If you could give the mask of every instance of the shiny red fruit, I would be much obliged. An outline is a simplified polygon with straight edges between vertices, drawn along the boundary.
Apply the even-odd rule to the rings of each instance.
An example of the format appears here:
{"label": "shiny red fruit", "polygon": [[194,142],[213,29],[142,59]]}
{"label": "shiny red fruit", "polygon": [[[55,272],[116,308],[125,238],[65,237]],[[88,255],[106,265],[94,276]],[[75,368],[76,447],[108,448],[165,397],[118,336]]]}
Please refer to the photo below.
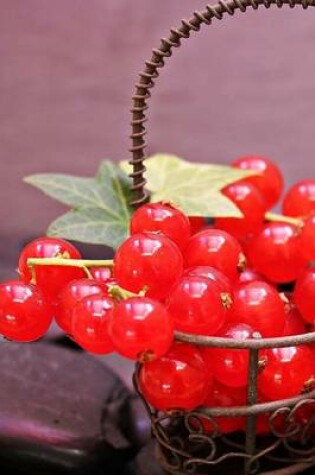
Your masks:
{"label": "shiny red fruit", "polygon": [[[28,258],[62,258],[81,259],[81,254],[73,245],[68,242],[58,238],[40,237],[26,245],[21,254],[19,260],[18,269],[22,279],[28,284],[32,279],[32,276],[30,268],[27,263]],[[72,280],[85,277],[85,272],[81,269],[77,267],[53,266],[34,266],[36,284],[43,293],[46,298],[53,302],[66,284]]]}
{"label": "shiny red fruit", "polygon": [[130,228],[131,234],[146,233],[160,233],[166,236],[176,243],[180,249],[184,249],[191,234],[189,218],[178,209],[168,204],[156,203],[149,203],[143,205],[135,211],[131,219]]}
{"label": "shiny red fruit", "polygon": [[283,336],[291,336],[304,334],[306,332],[305,323],[301,315],[295,306],[291,304],[290,303],[287,310],[286,308],[285,320],[285,324],[282,337]]}
{"label": "shiny red fruit", "polygon": [[121,301],[117,304],[111,317],[109,330],[111,338],[116,350],[124,357],[136,360],[151,361],[158,358],[167,353],[170,348],[174,338],[174,321],[172,317],[161,303],[146,297],[136,297]]}
{"label": "shiny red fruit", "polygon": [[238,284],[244,284],[256,281],[258,280],[259,281],[264,280],[263,276],[257,272],[250,268],[245,268],[240,274],[237,282],[235,283]]}
{"label": "shiny red fruit", "polygon": [[[234,388],[232,389],[215,381],[213,389],[209,391],[207,398],[204,405],[210,407],[223,408],[245,406],[246,404],[246,390],[243,388]],[[229,417],[222,416],[214,418],[214,424],[209,420],[205,418],[201,418],[202,423],[205,431],[212,433],[218,428],[221,433],[228,433],[235,432],[243,428],[244,421],[244,417]]]}
{"label": "shiny red fruit", "polygon": [[310,262],[315,262],[315,213],[306,219],[304,226],[301,230],[300,239],[301,247],[301,251],[306,261]]}
{"label": "shiny red fruit", "polygon": [[238,271],[239,267],[243,262],[244,257],[242,254],[241,246],[235,238],[224,231],[216,229],[207,229],[191,237],[185,250],[184,257],[186,267],[203,266],[210,266],[216,268],[232,280],[236,280],[238,276]]}
{"label": "shiny red fruit", "polygon": [[250,326],[255,332],[259,332],[263,338],[282,336],[285,323],[285,312],[284,303],[281,298],[276,289],[267,283],[260,281],[255,281],[241,286],[237,286],[234,292],[234,300],[233,305],[229,314],[229,319],[231,323],[244,323]]}
{"label": "shiny red fruit", "polygon": [[220,288],[221,292],[232,293],[232,285],[230,279],[224,275],[221,271],[218,270],[213,267],[207,266],[197,266],[186,269],[184,273],[185,276],[198,276],[208,278],[218,284]]}
{"label": "shiny red fruit", "polygon": [[[244,387],[247,385],[248,377],[249,351],[245,349],[211,348],[202,348],[201,351],[202,356],[207,366],[217,381],[226,386],[236,388]],[[253,337],[253,329],[247,324],[240,323],[238,324],[227,324],[216,336],[224,338],[229,338],[242,341]]]}
{"label": "shiny red fruit", "polygon": [[297,281],[295,287],[293,295],[293,299],[301,315],[306,322],[315,325],[315,268],[312,268],[305,271],[300,277]]}
{"label": "shiny red fruit", "polygon": [[197,348],[186,344],[175,343],[167,354],[159,359],[152,362],[145,363],[141,368],[139,381],[140,385],[140,389],[146,400],[154,407],[159,410],[171,410],[180,409],[190,411],[203,404],[213,383],[212,379],[208,375],[206,366]]}
{"label": "shiny red fruit", "polygon": [[299,217],[306,217],[315,212],[315,182],[314,178],[309,180],[304,180],[297,183],[289,189],[287,193],[284,198],[283,205],[283,214],[288,216]]}
{"label": "shiny red fruit", "polygon": [[21,342],[28,342],[36,340],[42,337],[48,329],[52,320],[52,308],[45,300],[40,290],[35,286],[18,281],[10,281],[0,284],[0,334],[8,339]]}
{"label": "shiny red fruit", "polygon": [[207,226],[207,222],[205,218],[203,217],[193,216],[189,216],[188,218],[190,223],[191,235],[193,235],[201,231]]}
{"label": "shiny red fruit", "polygon": [[137,293],[146,288],[148,289],[146,296],[163,301],[169,293],[171,288],[180,278],[183,272],[183,260],[182,255],[178,247],[166,236],[154,234],[135,234],[127,239],[118,249],[115,255],[114,262],[114,276],[121,287],[132,292]]}
{"label": "shiny red fruit", "polygon": [[308,346],[297,346],[295,347],[277,348],[269,350],[265,350],[266,364],[263,370],[259,376],[259,388],[262,394],[269,400],[280,400],[297,396],[306,389],[313,385],[315,374],[314,352]]}
{"label": "shiny red fruit", "polygon": [[108,267],[92,267],[89,269],[92,276],[96,281],[104,282],[107,283],[107,282],[112,280],[112,270]]}
{"label": "shiny red fruit", "polygon": [[226,187],[221,192],[230,199],[240,210],[243,216],[239,218],[215,218],[215,227],[224,230],[239,239],[250,233],[257,232],[263,227],[265,210],[265,201],[260,191],[255,186],[248,182],[241,181],[232,184]]}
{"label": "shiny red fruit", "polygon": [[225,309],[221,297],[221,291],[219,285],[214,281],[204,277],[194,276],[184,276],[173,288],[167,301],[167,307],[175,322],[175,326],[177,330],[194,334],[215,335],[220,328],[224,325],[226,317]]}
{"label": "shiny red fruit", "polygon": [[71,330],[71,321],[74,308],[76,304],[86,296],[100,293],[107,294],[107,287],[105,283],[96,281],[96,280],[86,278],[72,281],[68,283],[60,294],[55,309],[55,320],[59,327],[67,333],[70,334]]}
{"label": "shiny red fruit", "polygon": [[294,281],[302,271],[305,265],[305,260],[301,254],[301,246],[298,229],[294,226],[290,224],[282,222],[273,222],[265,225],[262,231],[253,237],[250,242],[247,249],[247,255],[250,265],[259,273],[260,273],[271,282],[276,283],[288,283]]}
{"label": "shiny red fruit", "polygon": [[232,164],[232,166],[246,170],[258,172],[257,175],[241,180],[253,184],[261,193],[265,201],[266,209],[270,209],[276,204],[280,197],[283,187],[283,178],[279,169],[275,164],[265,157],[253,156],[245,156],[235,160]]}
{"label": "shiny red fruit", "polygon": [[75,307],[72,314],[71,325],[71,334],[75,341],[84,349],[89,352],[96,354],[107,354],[113,352],[114,350],[113,344],[109,336],[108,330],[110,317],[113,310],[114,304],[113,300],[105,294],[98,293],[83,298]]}

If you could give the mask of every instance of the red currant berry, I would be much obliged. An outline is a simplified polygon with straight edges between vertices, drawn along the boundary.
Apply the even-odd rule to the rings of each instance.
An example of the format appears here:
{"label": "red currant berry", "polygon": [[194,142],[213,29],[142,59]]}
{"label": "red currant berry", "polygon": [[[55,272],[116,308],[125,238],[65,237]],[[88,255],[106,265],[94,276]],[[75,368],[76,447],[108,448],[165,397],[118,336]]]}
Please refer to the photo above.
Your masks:
{"label": "red currant berry", "polygon": [[198,276],[208,278],[213,281],[217,283],[220,287],[221,292],[232,293],[232,286],[229,278],[227,277],[221,272],[213,267],[207,266],[197,266],[186,269],[184,273],[185,276]]}
{"label": "red currant berry", "polygon": [[[248,375],[249,351],[245,349],[211,348],[202,348],[201,354],[208,368],[210,368],[215,379],[226,386],[235,388],[244,387],[247,385]],[[243,341],[253,337],[253,330],[249,325],[241,323],[239,324],[228,324],[216,335],[224,338],[230,338]]]}
{"label": "red currant berry", "polygon": [[234,323],[244,323],[250,326],[255,332],[259,332],[264,337],[274,337],[282,335],[285,323],[285,312],[284,303],[281,298],[276,289],[267,283],[260,281],[256,281],[236,287],[234,294],[233,305],[229,313],[229,320]]}
{"label": "red currant berry", "polygon": [[[208,394],[208,396],[205,402],[205,406],[221,408],[244,406],[246,405],[246,390],[243,388],[234,388],[232,389],[217,382],[215,382],[212,390]],[[239,431],[243,426],[244,417],[227,417],[221,416],[214,418],[215,425],[209,420],[202,417],[201,419],[205,431],[212,433],[216,430],[215,423],[221,433],[229,433]]]}
{"label": "red currant berry", "polygon": [[288,216],[298,217],[307,216],[315,212],[315,179],[301,181],[292,186],[287,193],[284,198],[283,205],[283,213]]}
{"label": "red currant berry", "polygon": [[203,266],[209,266],[214,267],[219,270],[229,278],[234,281],[238,276],[238,269],[244,259],[242,252],[241,247],[236,239],[224,231],[216,229],[207,229],[191,237],[186,247],[184,256],[186,265],[186,267]]}
{"label": "red currant berry", "polygon": [[103,282],[107,283],[107,282],[112,280],[112,272],[110,268],[108,267],[92,267],[89,269],[92,276],[96,281]]}
{"label": "red currant berry", "polygon": [[245,268],[240,274],[238,280],[236,284],[240,284],[240,285],[252,282],[259,280],[260,281],[264,280],[264,279],[261,274],[258,273],[252,269],[248,268]]}
{"label": "red currant berry", "polygon": [[136,297],[119,302],[115,308],[110,321],[109,332],[116,350],[124,357],[136,360],[150,361],[160,357],[165,354],[169,350],[174,338],[174,320],[163,305],[159,302],[146,297]]}
{"label": "red currant berry", "polygon": [[190,225],[188,217],[178,209],[168,204],[156,203],[149,203],[142,206],[135,211],[131,219],[131,234],[144,233],[159,233],[163,234],[175,242],[180,249],[184,249],[190,236]]}
{"label": "red currant berry", "polygon": [[[41,237],[27,244],[20,256],[18,268],[22,278],[27,283],[32,280],[31,270],[27,263],[28,258],[62,258],[81,259],[80,253],[73,245],[66,241],[57,238]],[[45,297],[51,301],[55,300],[58,295],[65,285],[72,280],[86,277],[83,270],[74,266],[69,267],[57,266],[34,266],[36,280],[36,284],[43,293]]]}
{"label": "red currant berry", "polygon": [[265,202],[263,197],[259,190],[255,186],[248,182],[237,182],[226,187],[221,192],[230,199],[239,209],[243,213],[243,218],[216,218],[215,223],[215,227],[224,230],[239,239],[245,236],[249,233],[257,232],[263,227],[265,210]]}
{"label": "red currant berry", "polygon": [[272,208],[276,203],[280,197],[283,187],[283,177],[278,167],[267,158],[255,156],[245,156],[233,161],[232,166],[246,170],[250,170],[258,173],[257,175],[241,180],[253,184],[261,193],[265,201],[266,209]]}
{"label": "red currant berry", "polygon": [[59,296],[55,309],[55,320],[59,327],[67,333],[70,334],[71,328],[71,320],[74,306],[83,298],[90,295],[101,293],[107,293],[107,287],[105,283],[99,282],[93,279],[89,279],[80,279],[69,282]]}
{"label": "red currant berry", "polygon": [[211,335],[215,335],[225,322],[226,314],[223,301],[222,301],[220,288],[217,283],[205,277],[193,276],[185,276],[174,286],[167,302],[167,307],[171,315],[174,317],[176,330],[196,334]]}
{"label": "red currant berry", "polygon": [[113,352],[114,348],[108,333],[109,322],[111,314],[113,310],[114,304],[113,300],[105,294],[97,293],[99,294],[89,295],[78,302],[73,310],[71,320],[71,333],[75,341],[84,349],[89,352],[96,354],[107,354]]}
{"label": "red currant berry", "polygon": [[283,336],[291,336],[304,334],[306,332],[305,323],[303,319],[295,306],[291,304],[289,304],[287,309],[286,310],[285,320],[285,324],[283,332]]}
{"label": "red currant berry", "polygon": [[301,232],[300,236],[301,250],[306,261],[310,261],[315,262],[315,212],[306,220]]}
{"label": "red currant berry", "polygon": [[213,383],[207,372],[206,366],[197,348],[190,345],[175,343],[171,348],[167,355],[162,356],[160,359],[150,362],[144,364],[141,368],[139,380],[140,385],[140,389],[146,400],[154,407],[159,410],[171,410],[180,409],[190,411],[203,404],[210,389]]}
{"label": "red currant berry", "polygon": [[300,313],[304,320],[308,323],[315,324],[315,268],[311,268],[303,273],[297,281],[295,287],[293,295],[293,299]]}
{"label": "red currant berry", "polygon": [[276,283],[288,283],[296,279],[303,269],[305,262],[301,255],[299,233],[296,227],[290,224],[282,222],[274,222],[266,224],[262,231],[252,238],[247,250],[247,256],[252,267],[270,281]]}
{"label": "red currant berry", "polygon": [[296,396],[300,394],[312,384],[315,376],[314,353],[306,346],[298,346],[294,347],[278,348],[265,351],[266,364],[263,370],[259,376],[259,388],[262,394],[269,400],[280,400]]}
{"label": "red currant berry", "polygon": [[167,236],[152,234],[135,234],[127,239],[117,250],[114,260],[114,275],[117,281],[118,285],[127,290],[137,293],[146,288],[148,288],[147,296],[155,299],[162,300],[168,295],[171,288],[179,279],[183,272],[183,259],[179,249]]}
{"label": "red currant berry", "polygon": [[191,216],[188,218],[190,223],[191,235],[193,235],[201,231],[207,226],[207,222],[205,218],[203,217],[193,216]]}
{"label": "red currant berry", "polygon": [[42,337],[48,329],[52,320],[52,310],[49,304],[44,299],[42,294],[38,288],[32,285],[24,283],[20,281],[10,281],[0,284],[0,334],[11,340],[22,342],[28,342],[36,340]]}
{"label": "red currant berry", "polygon": [[270,412],[269,414],[262,413],[257,416],[256,421],[256,425],[255,430],[256,434],[261,435],[261,436],[269,434],[271,430],[269,421],[271,416]]}

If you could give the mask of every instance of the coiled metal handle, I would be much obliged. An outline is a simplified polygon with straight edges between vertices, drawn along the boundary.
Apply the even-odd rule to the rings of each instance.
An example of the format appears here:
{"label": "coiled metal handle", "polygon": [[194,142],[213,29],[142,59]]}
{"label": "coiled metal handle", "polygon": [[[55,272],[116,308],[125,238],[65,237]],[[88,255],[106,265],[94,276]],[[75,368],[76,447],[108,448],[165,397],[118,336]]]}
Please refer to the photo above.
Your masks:
{"label": "coiled metal handle", "polygon": [[132,204],[135,208],[145,202],[147,198],[145,187],[146,181],[144,176],[145,170],[144,166],[146,142],[145,138],[146,134],[146,111],[148,108],[147,102],[151,95],[150,90],[155,84],[155,81],[159,75],[159,70],[165,65],[165,58],[172,56],[173,48],[180,47],[182,39],[189,38],[191,32],[198,32],[203,24],[210,25],[214,18],[221,20],[227,14],[232,16],[237,9],[244,13],[249,6],[255,10],[262,6],[268,8],[273,5],[279,8],[286,5],[292,8],[298,5],[305,9],[311,6],[315,6],[315,0],[221,0],[213,6],[207,5],[204,11],[195,11],[190,20],[182,20],[181,25],[177,28],[172,28],[169,37],[162,39],[159,47],[153,50],[151,59],[146,61],[144,70],[139,74],[139,78],[133,98],[132,117],[132,146],[131,150],[132,154],[132,158],[130,162],[133,167],[133,171],[130,175],[133,181],[132,187],[133,193],[133,199]]}

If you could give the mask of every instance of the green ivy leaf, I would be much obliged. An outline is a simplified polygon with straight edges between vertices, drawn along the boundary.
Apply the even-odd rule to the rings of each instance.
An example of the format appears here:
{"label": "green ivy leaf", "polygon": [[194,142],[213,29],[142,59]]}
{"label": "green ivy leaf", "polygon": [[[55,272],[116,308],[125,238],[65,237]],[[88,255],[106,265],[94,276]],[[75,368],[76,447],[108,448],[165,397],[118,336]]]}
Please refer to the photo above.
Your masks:
{"label": "green ivy leaf", "polygon": [[129,204],[130,200],[129,179],[118,166],[109,161],[103,161],[95,178],[84,178],[60,174],[37,174],[25,178],[25,182],[39,189],[49,196],[73,208],[67,213],[59,218],[51,224],[48,230],[49,235],[61,237],[72,240],[96,244],[103,244],[115,248],[128,236],[131,211]]}
{"label": "green ivy leaf", "polygon": [[100,208],[83,208],[72,210],[58,218],[49,226],[47,233],[50,236],[61,237],[65,239],[74,240],[82,242],[86,242],[92,244],[102,244],[115,248],[125,240],[128,235],[128,227],[125,222],[115,219],[104,210]]}
{"label": "green ivy leaf", "polygon": [[[228,166],[188,162],[174,155],[158,154],[149,158],[145,161],[146,171],[147,189],[151,192],[151,202],[162,201],[169,201],[175,204],[190,216],[231,217],[241,217],[242,213],[231,201],[221,193],[222,189],[229,184],[255,174],[250,172]],[[122,170],[128,174],[132,171],[130,164],[125,161],[120,164]]]}

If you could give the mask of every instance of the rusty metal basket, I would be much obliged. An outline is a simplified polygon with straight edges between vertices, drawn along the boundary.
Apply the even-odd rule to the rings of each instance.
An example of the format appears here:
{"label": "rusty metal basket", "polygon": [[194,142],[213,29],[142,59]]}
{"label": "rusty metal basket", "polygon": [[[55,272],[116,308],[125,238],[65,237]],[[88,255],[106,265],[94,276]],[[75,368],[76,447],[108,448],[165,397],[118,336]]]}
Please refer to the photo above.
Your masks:
{"label": "rusty metal basket", "polygon": [[[293,475],[315,466],[315,390],[291,399],[259,404],[257,396],[257,380],[259,369],[259,350],[268,348],[296,346],[315,342],[315,332],[293,337],[264,339],[260,338],[240,341],[215,337],[196,336],[177,332],[175,340],[201,346],[224,348],[246,349],[249,353],[248,390],[247,406],[226,408],[204,407],[189,413],[179,412],[168,413],[158,412],[148,404],[140,393],[138,381],[139,365],[134,376],[134,384],[145,404],[152,423],[152,433],[158,443],[158,454],[162,467],[171,474],[214,473],[248,474],[272,475]],[[164,66],[165,58],[172,56],[173,48],[179,47],[183,39],[190,37],[191,33],[199,31],[204,24],[210,25],[213,19],[221,20],[226,14],[234,15],[235,11],[245,12],[250,7],[255,10],[262,6],[268,8],[272,6],[280,7],[287,5],[292,8],[298,5],[305,9],[315,5],[315,0],[221,0],[214,6],[207,5],[204,11],[196,11],[190,20],[182,20],[179,28],[172,28],[169,37],[162,39],[159,47],[153,50],[152,56],[145,64],[145,68],[140,74],[133,99],[132,118],[132,172],[134,200],[133,204],[136,208],[147,200],[144,174],[146,119],[147,102],[151,95],[150,91],[159,75],[159,70]],[[244,434],[228,436],[219,433],[215,420],[217,416],[236,417],[242,416],[246,418],[246,430]],[[261,414],[267,414],[270,428],[270,436],[258,437],[255,430],[256,417]],[[303,425],[295,419],[296,411],[307,405],[314,405],[314,418]],[[205,417],[213,428],[211,435],[204,431],[202,421]],[[278,416],[282,420],[281,431],[276,423]]]}

